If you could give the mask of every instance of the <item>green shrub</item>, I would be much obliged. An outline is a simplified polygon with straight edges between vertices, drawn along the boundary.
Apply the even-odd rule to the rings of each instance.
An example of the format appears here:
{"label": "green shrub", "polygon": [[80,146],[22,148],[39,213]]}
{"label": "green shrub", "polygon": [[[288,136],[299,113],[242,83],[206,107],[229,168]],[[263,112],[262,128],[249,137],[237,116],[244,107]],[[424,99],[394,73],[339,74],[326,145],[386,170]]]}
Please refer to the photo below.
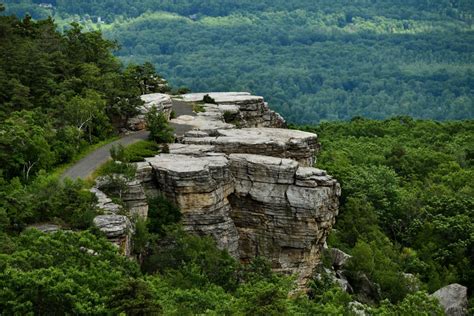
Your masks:
{"label": "green shrub", "polygon": [[121,144],[117,144],[119,145],[112,145],[111,149],[109,150],[111,158],[115,161],[126,162],[128,162],[125,152],[125,147]]}
{"label": "green shrub", "polygon": [[155,234],[164,235],[165,231],[165,227],[174,224],[179,223],[181,217],[181,213],[179,208],[164,197],[160,195],[159,196],[151,198],[148,201],[149,208],[148,213],[148,228],[150,232]]}
{"label": "green shrub", "polygon": [[135,175],[136,171],[136,167],[134,164],[117,162],[112,160],[111,160],[109,161],[108,161],[97,169],[94,173],[95,176],[108,176],[114,174],[119,174],[124,176],[128,178],[132,178]]}
{"label": "green shrub", "polygon": [[209,94],[205,94],[207,95],[204,95],[203,100],[204,103],[212,104],[216,104],[215,98],[214,100],[212,97],[211,98]]}
{"label": "green shrub", "polygon": [[233,113],[230,111],[225,111],[223,114],[224,120],[226,123],[230,123],[235,120],[235,113]]}
{"label": "green shrub", "polygon": [[166,117],[161,113],[154,108],[149,112],[148,112],[146,116],[147,128],[150,132],[149,139],[158,143],[170,143],[174,142],[174,135],[173,130],[170,125]]}

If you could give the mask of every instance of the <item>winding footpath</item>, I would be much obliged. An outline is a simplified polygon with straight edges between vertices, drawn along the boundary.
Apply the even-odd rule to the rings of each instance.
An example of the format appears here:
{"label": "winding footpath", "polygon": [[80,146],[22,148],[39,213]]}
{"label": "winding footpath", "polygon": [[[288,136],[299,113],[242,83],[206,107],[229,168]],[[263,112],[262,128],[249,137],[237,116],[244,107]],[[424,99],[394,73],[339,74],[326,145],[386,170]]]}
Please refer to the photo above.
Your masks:
{"label": "winding footpath", "polygon": [[[149,131],[140,131],[125,136],[113,142],[99,148],[82,159],[68,169],[61,175],[61,179],[70,178],[75,180],[76,178],[85,179],[91,175],[94,171],[108,160],[110,159],[110,149],[115,145],[120,145],[127,146],[139,141],[148,139]],[[192,105],[183,101],[173,100],[173,110],[177,116],[186,115],[193,116],[197,115],[192,110]],[[180,124],[170,123],[170,124],[174,129],[176,135],[181,136],[192,129],[192,126]]]}

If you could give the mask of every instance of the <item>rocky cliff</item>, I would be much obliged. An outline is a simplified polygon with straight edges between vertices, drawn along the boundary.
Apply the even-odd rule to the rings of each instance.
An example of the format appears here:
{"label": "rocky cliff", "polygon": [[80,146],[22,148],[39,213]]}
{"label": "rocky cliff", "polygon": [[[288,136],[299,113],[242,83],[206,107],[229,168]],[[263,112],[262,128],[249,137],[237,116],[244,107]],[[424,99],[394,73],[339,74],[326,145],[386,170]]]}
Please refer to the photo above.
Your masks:
{"label": "rocky cliff", "polygon": [[[146,195],[163,194],[182,210],[182,224],[187,231],[201,235],[212,236],[220,248],[228,250],[230,254],[244,262],[258,256],[267,257],[275,270],[298,275],[298,283],[303,286],[319,262],[320,253],[338,212],[339,183],[323,171],[312,167],[318,148],[317,135],[300,131],[277,128],[285,125],[283,119],[277,114],[269,110],[262,98],[243,93],[210,93],[216,104],[203,104],[205,111],[194,117],[177,117],[173,122],[194,126],[194,130],[190,131],[175,144],[169,144],[170,152],[147,158],[145,162],[138,163],[136,179],[129,184],[129,190],[125,195],[131,212],[146,216]],[[186,103],[201,100],[204,94],[191,94],[181,97]],[[232,116],[232,121],[225,120]]]}

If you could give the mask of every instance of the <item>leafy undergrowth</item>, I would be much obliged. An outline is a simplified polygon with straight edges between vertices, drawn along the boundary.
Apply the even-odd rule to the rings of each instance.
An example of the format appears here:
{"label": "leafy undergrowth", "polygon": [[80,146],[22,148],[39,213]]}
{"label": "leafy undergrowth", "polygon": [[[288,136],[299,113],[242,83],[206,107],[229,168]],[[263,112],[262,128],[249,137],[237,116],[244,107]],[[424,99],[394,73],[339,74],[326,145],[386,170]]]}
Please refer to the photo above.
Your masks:
{"label": "leafy undergrowth", "polygon": [[474,121],[441,122],[429,121],[417,121],[407,117],[397,117],[389,120],[379,121],[356,118],[350,122],[324,123],[318,126],[302,128],[319,134],[322,150],[318,158],[317,166],[326,170],[341,183],[343,192],[340,209],[334,232],[330,235],[329,244],[354,255],[350,263],[348,276],[353,284],[360,284],[361,278],[367,277],[381,287],[381,298],[387,298],[394,302],[402,300],[409,291],[409,280],[401,273],[409,273],[421,281],[420,287],[431,292],[451,283],[459,283],[469,287],[474,283],[474,259],[471,254],[474,244],[474,219],[472,211],[474,206],[474,159]]}
{"label": "leafy undergrowth", "polygon": [[145,141],[143,140],[130,145],[125,148],[125,153],[126,159],[130,162],[139,162],[144,161],[144,159],[148,157],[152,157],[160,153],[160,145],[153,141]]}

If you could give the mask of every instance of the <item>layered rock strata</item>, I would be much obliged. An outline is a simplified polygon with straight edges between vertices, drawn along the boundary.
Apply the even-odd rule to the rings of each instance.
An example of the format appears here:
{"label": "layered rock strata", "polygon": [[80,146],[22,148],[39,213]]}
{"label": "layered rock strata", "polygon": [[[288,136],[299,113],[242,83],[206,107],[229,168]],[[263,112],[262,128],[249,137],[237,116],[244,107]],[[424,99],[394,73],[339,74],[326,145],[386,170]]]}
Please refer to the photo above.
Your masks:
{"label": "layered rock strata", "polygon": [[320,253],[338,211],[339,184],[322,170],[301,166],[296,160],[251,154],[230,154],[218,153],[214,145],[174,144],[170,146],[170,154],[163,154],[147,159],[145,163],[140,163],[137,172],[144,185],[159,192],[178,205],[182,211],[182,224],[187,231],[202,235],[212,236],[221,249],[226,249],[234,256],[242,261],[247,262],[257,256],[264,256],[269,260],[276,271],[299,275],[299,285],[304,285],[319,262]]}
{"label": "layered rock strata", "polygon": [[204,111],[200,113],[195,117],[182,117],[172,122],[191,125],[201,130],[208,131],[217,129],[232,128],[237,127],[241,128],[248,127],[271,127],[282,128],[286,126],[285,120],[280,115],[269,108],[263,97],[255,96],[245,92],[213,92],[209,93],[193,93],[182,95],[181,100],[191,103],[202,102],[205,95],[209,95],[215,102],[214,104],[202,104]]}
{"label": "layered rock strata", "polygon": [[195,132],[188,133],[182,142],[186,144],[203,145],[212,145],[215,151],[228,154],[235,153],[243,153],[258,154],[276,157],[286,158],[295,160],[303,166],[312,166],[315,161],[315,156],[319,148],[318,144],[317,135],[310,133],[295,130],[271,128],[243,128],[241,129],[220,129],[213,132],[214,136],[207,136],[202,133],[196,137]]}
{"label": "layered rock strata", "polygon": [[[98,187],[94,187],[90,191],[95,194],[97,201],[97,208],[104,214],[95,217],[93,223],[111,242],[117,246],[123,255],[130,256],[132,249],[131,241],[133,232],[134,231],[133,226],[128,216],[123,215],[125,212],[122,206],[115,203],[103,192]],[[142,202],[146,204],[146,198],[143,197]]]}
{"label": "layered rock strata", "polygon": [[146,160],[152,167],[158,190],[181,209],[183,226],[185,230],[201,235],[212,236],[219,248],[228,250],[231,255],[238,257],[238,234],[233,221],[230,216],[231,208],[228,197],[234,190],[234,185],[227,158],[223,155],[211,154],[197,158],[192,156],[169,154],[163,154]]}
{"label": "layered rock strata", "polygon": [[117,245],[120,251],[123,255],[130,256],[132,248],[131,243],[131,237],[133,233],[133,227],[128,217],[124,215],[111,214],[107,215],[99,215],[94,218],[93,223],[100,231],[102,231],[113,244]]}
{"label": "layered rock strata", "polygon": [[[219,248],[228,250],[230,254],[244,262],[248,261],[257,256],[264,256],[270,261],[274,270],[297,275],[299,285],[304,286],[320,260],[320,253],[338,212],[339,184],[324,171],[312,167],[318,148],[317,135],[300,131],[277,128],[285,125],[283,119],[268,108],[263,98],[244,93],[208,93],[216,104],[203,104],[206,111],[195,117],[181,116],[171,121],[177,124],[193,125],[195,130],[187,132],[179,143],[169,145],[169,153],[147,158],[145,162],[137,163],[136,179],[128,184],[128,190],[124,195],[124,204],[134,213],[145,217],[147,210],[146,197],[161,194],[176,204],[181,209],[183,229],[196,234],[210,236],[215,240]],[[102,198],[98,202],[107,214],[119,216],[114,206]],[[187,94],[181,98],[186,102],[197,102],[202,100],[205,94]],[[103,224],[98,220],[96,224],[105,232],[114,231],[105,224],[106,220],[112,223],[116,218],[102,218]],[[117,231],[123,227],[122,223],[117,223]],[[115,235],[109,232],[111,239]]]}

